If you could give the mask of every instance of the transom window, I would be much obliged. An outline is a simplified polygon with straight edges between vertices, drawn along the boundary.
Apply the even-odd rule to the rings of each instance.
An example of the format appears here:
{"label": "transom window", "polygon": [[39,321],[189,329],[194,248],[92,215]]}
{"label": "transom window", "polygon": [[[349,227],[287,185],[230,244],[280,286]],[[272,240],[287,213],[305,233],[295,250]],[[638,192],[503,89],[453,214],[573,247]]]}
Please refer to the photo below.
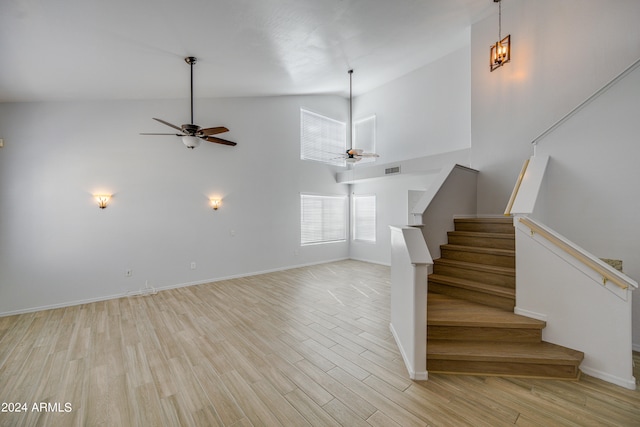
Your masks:
{"label": "transom window", "polygon": [[[376,153],[376,116],[374,115],[369,117],[355,121],[353,127],[353,148],[361,149],[365,152],[370,153]],[[373,162],[376,160],[373,156],[368,158],[363,158],[358,162],[359,164]]]}
{"label": "transom window", "polygon": [[337,166],[345,166],[344,154],[346,151],[346,123],[303,109],[301,109],[301,159],[308,160],[318,161]]}

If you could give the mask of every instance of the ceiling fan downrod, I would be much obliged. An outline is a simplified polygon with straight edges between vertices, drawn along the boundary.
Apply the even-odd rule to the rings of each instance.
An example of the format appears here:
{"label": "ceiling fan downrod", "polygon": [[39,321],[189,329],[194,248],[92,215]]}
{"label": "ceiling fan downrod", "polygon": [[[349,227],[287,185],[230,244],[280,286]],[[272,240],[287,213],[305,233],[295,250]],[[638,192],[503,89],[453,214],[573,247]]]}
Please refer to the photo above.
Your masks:
{"label": "ceiling fan downrod", "polygon": [[349,78],[349,132],[348,130],[349,138],[349,145],[352,149],[353,147],[353,130],[352,107],[352,79],[353,69],[349,69],[351,70],[348,70]]}
{"label": "ceiling fan downrod", "polygon": [[197,58],[195,57],[186,57],[185,60],[190,66],[190,90],[191,112],[191,119],[190,123],[194,125],[193,112],[193,65],[197,62]]}

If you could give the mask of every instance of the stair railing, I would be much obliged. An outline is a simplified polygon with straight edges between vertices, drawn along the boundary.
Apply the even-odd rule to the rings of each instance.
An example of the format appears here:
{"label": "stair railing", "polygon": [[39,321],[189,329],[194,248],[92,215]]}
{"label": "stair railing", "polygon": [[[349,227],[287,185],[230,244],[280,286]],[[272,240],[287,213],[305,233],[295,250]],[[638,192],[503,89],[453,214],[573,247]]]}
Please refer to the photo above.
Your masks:
{"label": "stair railing", "polygon": [[453,218],[457,215],[471,216],[476,214],[477,171],[457,164],[450,164],[442,168],[436,178],[409,212],[414,221],[412,226],[399,227],[391,226],[391,315],[390,329],[402,356],[411,379],[425,380],[429,377],[426,368],[427,346],[427,324],[426,320],[428,284],[428,275],[433,269],[433,259],[440,256],[440,245],[447,242],[447,232],[454,228]]}
{"label": "stair railing", "polygon": [[426,348],[427,280],[433,261],[420,230],[414,227],[397,227],[391,226],[391,314],[390,329],[402,356],[410,378],[416,380],[428,380],[428,375],[426,365],[427,352]]}
{"label": "stair railing", "polygon": [[531,143],[534,147],[534,156],[535,154],[535,149],[540,140],[544,138],[569,119],[591,102],[605,92],[623,78],[640,66],[640,58],[634,62],[623,71],[602,87],[591,95],[581,103],[566,114],[547,129],[531,141]]}
{"label": "stair railing", "polygon": [[609,281],[621,289],[626,290],[630,288],[635,289],[639,286],[633,279],[619,272],[601,261],[596,257],[590,254],[569,241],[561,237],[527,217],[519,217],[518,221],[528,227],[531,235],[538,234],[543,237],[555,246],[561,249],[589,268],[599,274],[602,278],[602,284],[606,286]]}
{"label": "stair railing", "polygon": [[565,237],[531,217],[541,190],[549,158],[548,156],[532,156],[520,184],[510,211],[513,215],[516,235],[516,313],[546,321],[547,325],[543,332],[544,341],[575,349],[584,352],[585,357],[579,369],[592,376],[634,390],[636,385],[633,375],[632,342],[631,328],[632,324],[631,291],[638,288],[637,282],[603,262]]}
{"label": "stair railing", "polygon": [[505,216],[510,216],[515,201],[517,196],[524,177],[527,170],[530,159],[526,159],[524,163],[519,174],[515,185],[511,195],[504,213]]}

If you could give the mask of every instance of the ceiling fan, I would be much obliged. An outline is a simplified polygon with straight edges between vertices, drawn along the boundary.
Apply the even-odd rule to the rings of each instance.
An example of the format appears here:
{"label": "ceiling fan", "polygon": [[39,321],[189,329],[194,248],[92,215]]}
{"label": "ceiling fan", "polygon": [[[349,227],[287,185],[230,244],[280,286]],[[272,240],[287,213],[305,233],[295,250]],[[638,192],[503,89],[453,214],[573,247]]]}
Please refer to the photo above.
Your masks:
{"label": "ceiling fan", "polygon": [[346,151],[346,156],[345,161],[348,163],[355,163],[359,161],[364,158],[376,158],[380,155],[373,153],[366,153],[361,149],[353,149],[353,148]]}
{"label": "ceiling fan", "polygon": [[[366,153],[361,149],[357,149],[352,147],[347,150],[344,155],[346,163],[352,164],[357,162],[364,158],[376,158],[380,155],[373,153]],[[353,145],[353,129],[352,106],[352,81],[353,69],[348,71],[349,75],[349,132],[351,132],[351,138],[349,138],[351,145]]]}
{"label": "ceiling fan", "polygon": [[181,137],[182,141],[187,148],[194,149],[200,145],[201,139],[209,142],[233,146],[238,145],[234,142],[230,141],[213,136],[211,136],[230,131],[225,127],[217,127],[203,128],[193,123],[193,65],[197,62],[197,58],[193,57],[186,57],[185,60],[190,66],[191,72],[191,124],[184,124],[180,127],[163,120],[156,118],[153,119],[180,132],[181,133],[141,133],[141,135],[173,135]]}

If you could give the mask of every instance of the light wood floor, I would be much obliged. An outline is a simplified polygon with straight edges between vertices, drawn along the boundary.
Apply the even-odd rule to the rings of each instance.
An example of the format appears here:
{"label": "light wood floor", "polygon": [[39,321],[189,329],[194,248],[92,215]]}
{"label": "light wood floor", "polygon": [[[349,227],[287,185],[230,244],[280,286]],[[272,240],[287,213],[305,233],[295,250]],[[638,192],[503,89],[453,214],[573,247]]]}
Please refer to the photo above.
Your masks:
{"label": "light wood floor", "polygon": [[[541,426],[640,425],[640,391],[630,391],[583,375],[579,382],[431,375],[429,381],[410,382],[389,330],[389,268],[353,261],[346,261],[166,291],[147,297],[133,297],[9,317],[0,318],[0,402],[28,403],[27,413],[0,413],[1,426],[192,426],[309,425],[324,426],[467,426]],[[50,409],[70,407],[70,412],[34,412],[32,405],[50,401]]]}

